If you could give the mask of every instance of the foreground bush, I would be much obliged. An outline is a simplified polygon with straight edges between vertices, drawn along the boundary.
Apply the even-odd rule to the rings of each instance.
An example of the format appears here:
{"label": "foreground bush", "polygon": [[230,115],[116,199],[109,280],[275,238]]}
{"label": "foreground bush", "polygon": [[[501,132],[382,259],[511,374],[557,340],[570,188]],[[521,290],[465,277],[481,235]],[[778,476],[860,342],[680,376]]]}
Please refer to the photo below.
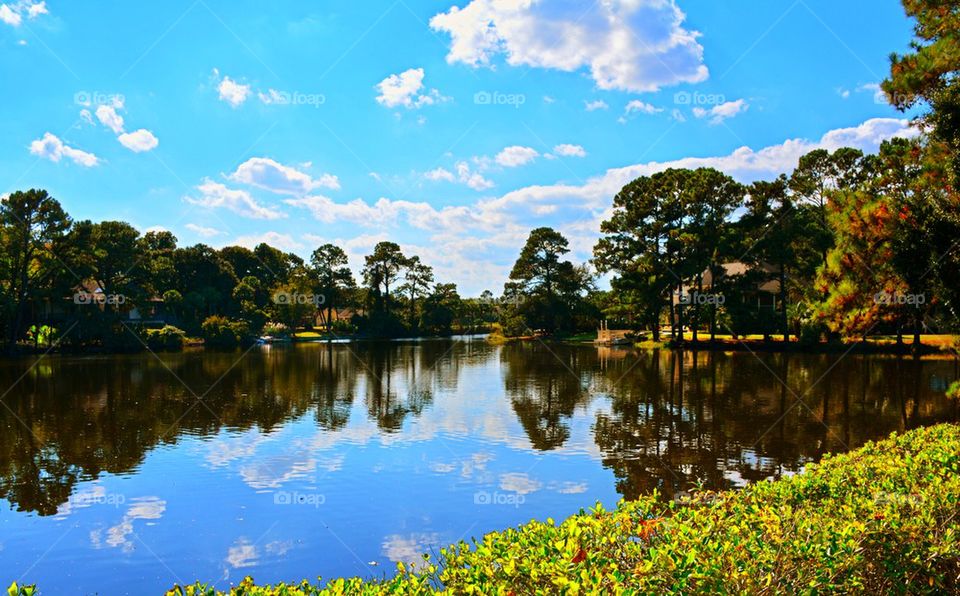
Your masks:
{"label": "foreground bush", "polygon": [[217,315],[213,315],[204,320],[201,327],[201,331],[205,345],[213,347],[233,348],[253,340],[253,335],[246,321],[232,319]]}
{"label": "foreground bush", "polygon": [[[664,503],[655,494],[606,512],[600,506],[573,516],[558,525],[549,520],[489,534],[483,540],[460,544],[441,551],[441,561],[435,566],[426,561],[418,572],[399,564],[395,577],[369,583],[357,578],[335,580],[324,585],[307,583],[257,587],[250,578],[231,590],[231,595],[407,594],[428,593],[441,586],[456,594],[775,593],[959,593],[960,577],[960,425],[941,425],[893,436],[844,455],[828,456],[799,475],[774,482],[759,482],[739,491],[697,493],[685,501]],[[172,589],[167,596],[220,594],[202,584]]]}
{"label": "foreground bush", "polygon": [[182,348],[185,342],[186,335],[184,331],[172,325],[165,325],[161,328],[153,329],[147,329],[144,333],[145,341],[149,348],[153,350],[178,350]]}

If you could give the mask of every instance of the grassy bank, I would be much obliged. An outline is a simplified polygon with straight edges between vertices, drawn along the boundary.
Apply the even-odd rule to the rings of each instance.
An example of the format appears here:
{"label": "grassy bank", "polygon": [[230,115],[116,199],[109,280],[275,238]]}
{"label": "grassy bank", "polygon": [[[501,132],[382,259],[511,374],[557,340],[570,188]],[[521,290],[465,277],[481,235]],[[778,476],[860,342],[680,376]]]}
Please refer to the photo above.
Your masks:
{"label": "grassy bank", "polygon": [[[892,436],[844,455],[830,456],[798,475],[775,482],[760,482],[738,491],[694,494],[688,501],[664,503],[651,495],[608,512],[597,506],[559,523],[535,521],[443,550],[438,561],[425,561],[418,571],[400,565],[396,575],[377,582],[341,578],[328,583],[257,587],[248,579],[230,593],[235,595],[298,594],[389,594],[428,593],[441,586],[456,594],[611,593],[820,593],[829,592],[882,593],[956,593],[960,588],[960,426],[945,424]],[[218,593],[200,584],[170,590],[174,596]]]}

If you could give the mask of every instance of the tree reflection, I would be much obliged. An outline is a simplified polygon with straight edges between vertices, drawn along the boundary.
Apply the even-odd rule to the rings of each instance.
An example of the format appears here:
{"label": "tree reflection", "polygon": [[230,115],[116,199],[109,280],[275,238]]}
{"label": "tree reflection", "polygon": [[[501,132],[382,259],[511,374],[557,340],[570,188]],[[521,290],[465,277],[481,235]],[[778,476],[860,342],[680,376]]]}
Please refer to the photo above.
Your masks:
{"label": "tree reflection", "polygon": [[818,460],[825,452],[844,451],[893,432],[957,417],[957,406],[919,381],[920,377],[941,374],[951,376],[952,362],[894,358],[844,357],[840,355],[740,354],[657,351],[624,355],[621,361],[600,369],[612,397],[609,413],[598,413],[593,429],[595,441],[603,454],[603,463],[615,472],[618,492],[630,499],[658,488],[667,498],[696,486],[719,489],[799,471],[805,463]]}
{"label": "tree reflection", "polygon": [[[895,431],[958,417],[958,405],[947,400],[941,387],[958,376],[955,361],[876,357],[622,350],[533,342],[494,347],[482,341],[439,341],[332,344],[258,348],[248,353],[189,352],[174,354],[3,361],[0,365],[0,387],[10,388],[0,408],[0,495],[19,510],[52,516],[82,481],[135,471],[151,449],[190,436],[211,437],[223,431],[240,433],[253,428],[265,434],[295,419],[312,419],[334,444],[355,410],[367,414],[353,423],[369,423],[382,433],[401,434],[412,418],[427,417],[438,396],[469,401],[473,387],[459,387],[464,370],[471,368],[486,374],[501,369],[504,392],[501,401],[484,401],[482,415],[498,417],[495,428],[507,428],[506,419],[516,417],[533,450],[563,453],[575,422],[590,428],[603,465],[613,471],[617,491],[628,499],[658,489],[668,497],[697,483],[718,489],[793,472],[829,451],[842,451]],[[469,417],[475,409],[455,408]]]}
{"label": "tree reflection", "polygon": [[504,385],[518,419],[535,449],[546,451],[561,447],[571,435],[567,421],[573,414],[576,407],[588,403],[591,395],[585,384],[595,367],[595,355],[593,351],[559,345],[548,346],[539,342],[510,346],[501,351],[501,360],[505,366]]}

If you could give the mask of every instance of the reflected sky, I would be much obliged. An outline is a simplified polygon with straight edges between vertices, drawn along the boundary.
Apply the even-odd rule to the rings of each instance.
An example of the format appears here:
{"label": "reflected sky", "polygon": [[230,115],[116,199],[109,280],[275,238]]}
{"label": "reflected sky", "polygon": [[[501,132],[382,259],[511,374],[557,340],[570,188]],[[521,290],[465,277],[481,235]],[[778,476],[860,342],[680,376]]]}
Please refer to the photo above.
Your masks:
{"label": "reflected sky", "polygon": [[224,588],[251,574],[260,582],[346,575],[375,577],[392,571],[393,562],[414,560],[449,543],[534,519],[561,518],[599,501],[608,505],[657,490],[667,499],[699,485],[720,489],[797,472],[829,451],[842,451],[897,430],[957,418],[957,404],[946,401],[940,388],[958,376],[956,361],[853,356],[652,352],[538,343],[496,346],[471,338],[432,341],[274,346],[245,353],[188,352],[175,354],[25,360],[0,363],[0,386],[13,386],[0,409],[0,572],[2,580],[36,582],[48,593],[144,593],[199,579]]}

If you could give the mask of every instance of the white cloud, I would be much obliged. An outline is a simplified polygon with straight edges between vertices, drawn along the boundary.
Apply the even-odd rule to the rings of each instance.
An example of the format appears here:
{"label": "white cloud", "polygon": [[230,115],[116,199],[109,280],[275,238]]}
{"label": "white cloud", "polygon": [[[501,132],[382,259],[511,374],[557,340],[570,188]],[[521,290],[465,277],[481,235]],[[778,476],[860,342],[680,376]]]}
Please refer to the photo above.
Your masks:
{"label": "white cloud", "polygon": [[293,251],[304,248],[304,245],[294,239],[288,234],[279,233],[274,231],[269,231],[262,234],[242,236],[235,239],[232,244],[249,248],[253,248],[259,244],[264,243],[279,249],[287,251]]}
{"label": "white cloud", "polygon": [[692,111],[695,117],[699,118],[710,117],[709,124],[716,125],[721,123],[725,120],[733,117],[740,113],[747,111],[749,105],[742,99],[727,102],[714,106],[708,110],[700,107],[694,107]]}
{"label": "white cloud", "polygon": [[225,233],[215,228],[202,226],[191,223],[187,223],[185,228],[204,238],[209,238]]}
{"label": "white cloud", "polygon": [[267,105],[278,104],[286,104],[290,101],[288,96],[277,90],[271,88],[265,93],[258,90],[258,97],[262,103]]}
{"label": "white cloud", "polygon": [[587,154],[584,148],[580,145],[566,144],[561,144],[554,147],[553,151],[556,155],[568,157],[585,157]]}
{"label": "white cloud", "polygon": [[878,83],[867,83],[857,87],[857,92],[871,92],[873,95],[873,99],[875,103],[884,105],[888,103],[886,95]]}
{"label": "white cloud", "polygon": [[599,100],[589,101],[585,100],[584,102],[586,111],[590,112],[595,111],[601,109],[608,109],[608,105],[604,100]]}
{"label": "white cloud", "polygon": [[408,536],[403,536],[396,534],[385,536],[381,546],[383,555],[392,561],[419,565],[423,563],[422,554],[437,550],[435,549],[443,543],[438,533],[415,533]]}
{"label": "white cloud", "polygon": [[[542,225],[544,217],[570,240],[574,261],[586,260],[599,235],[599,225],[609,211],[613,197],[625,184],[639,176],[652,174],[670,168],[715,167],[742,182],[771,178],[792,171],[800,156],[816,148],[836,149],[842,146],[851,146],[874,153],[882,141],[891,137],[917,135],[907,119],[871,119],[857,126],[828,131],[817,139],[790,139],[778,144],[759,148],[742,147],[722,155],[689,157],[666,161],[651,161],[608,170],[590,178],[583,184],[555,184],[526,186],[497,196],[485,196],[468,204],[435,206],[425,201],[392,200],[384,197],[369,202],[362,199],[342,202],[314,194],[288,198],[284,203],[325,224],[319,229],[344,230],[337,235],[347,236],[349,227],[338,223],[349,222],[362,228],[359,235],[335,241],[347,249],[353,265],[362,265],[362,255],[367,254],[377,241],[398,236],[393,228],[412,229],[418,245],[401,244],[407,254],[429,255],[439,278],[458,283],[463,295],[475,295],[485,288],[497,290],[509,273],[512,264],[531,228]],[[464,161],[461,168],[445,169],[459,182],[463,176],[477,174],[474,161]],[[525,478],[507,477],[507,485],[526,490]],[[320,237],[306,235],[295,240],[314,246],[321,241]]]}
{"label": "white cloud", "polygon": [[647,114],[652,114],[662,112],[663,108],[658,108],[648,103],[646,103],[640,100],[631,100],[626,104],[624,112],[626,114],[637,112]]}
{"label": "white cloud", "polygon": [[86,152],[69,146],[64,143],[56,136],[48,132],[40,139],[34,140],[29,147],[30,153],[49,160],[53,162],[59,162],[64,156],[77,164],[86,167],[92,167],[99,164],[99,158],[92,153]]}
{"label": "white cloud", "polygon": [[278,219],[284,217],[282,213],[275,209],[259,204],[247,191],[236,189],[230,189],[222,184],[207,179],[196,188],[200,193],[199,197],[185,196],[184,200],[189,203],[212,209],[219,208],[224,208],[244,217],[256,219]]}
{"label": "white cloud", "polygon": [[254,157],[241,164],[228,178],[234,181],[250,185],[279,194],[300,195],[306,194],[317,189],[324,188],[336,190],[340,189],[340,184],[337,176],[330,174],[323,174],[318,178],[314,178],[310,175],[292,167],[283,165],[272,159],[264,157]]}
{"label": "white cloud", "polygon": [[524,165],[533,161],[540,155],[534,148],[514,145],[507,147],[498,153],[495,158],[496,163],[505,167],[516,167]]}
{"label": "white cloud", "polygon": [[452,182],[456,179],[452,172],[442,167],[439,167],[435,169],[424,173],[424,178],[431,181],[443,181]]}
{"label": "white cloud", "polygon": [[22,23],[22,19],[21,15],[12,9],[6,4],[2,4],[0,7],[0,21],[17,28]]}
{"label": "white cloud", "polygon": [[32,19],[37,17],[43,14],[50,14],[46,7],[45,2],[42,1],[38,3],[25,3],[28,7],[27,9],[28,17]]}
{"label": "white cloud", "polygon": [[[219,99],[226,102],[235,108],[243,104],[249,96],[251,92],[250,85],[241,84],[235,81],[228,76],[224,76],[218,85]],[[218,71],[214,70],[215,75],[218,75]]]}
{"label": "white cloud", "polygon": [[[6,24],[14,27],[18,27],[22,24],[24,13],[30,19],[35,19],[41,15],[50,13],[47,8],[45,2],[32,2],[28,0],[21,0],[12,4],[0,4],[0,21]],[[25,42],[20,45],[26,45]]]}
{"label": "white cloud", "polygon": [[541,489],[542,483],[537,480],[530,478],[528,474],[524,473],[508,473],[500,476],[500,490],[508,491],[523,495],[535,492]]}
{"label": "white cloud", "polygon": [[159,142],[155,135],[150,131],[146,129],[140,129],[132,132],[119,135],[118,139],[121,144],[132,151],[137,153],[149,151],[157,147]]}
{"label": "white cloud", "polygon": [[460,161],[455,165],[459,180],[471,188],[480,191],[488,189],[494,186],[493,182],[485,178],[478,172],[472,171],[468,163],[464,161]]}
{"label": "white cloud", "polygon": [[124,129],[124,118],[117,113],[117,108],[111,105],[101,105],[97,107],[95,114],[98,120],[105,126],[109,128],[116,134],[122,133]]}
{"label": "white cloud", "polygon": [[[486,190],[493,187],[494,183],[486,178],[480,173],[472,169],[468,161],[457,161],[455,165],[456,174],[445,168],[439,167],[424,173],[423,178],[429,181],[436,182],[440,181],[453,182],[458,182],[478,191]],[[474,158],[474,161],[480,164],[484,169],[490,158]]]}
{"label": "white cloud", "polygon": [[698,33],[682,27],[685,16],[672,0],[641,1],[637,0],[611,0],[595,3],[586,9],[580,0],[555,0],[551,2],[538,2],[530,0],[471,0],[464,8],[453,7],[447,12],[434,15],[429,26],[452,36],[447,61],[451,63],[461,62],[475,67],[488,66],[496,55],[504,53],[507,64],[560,70],[570,72],[586,67],[599,88],[646,92],[655,91],[663,86],[684,82],[693,83],[705,80],[709,74],[703,63],[703,48],[697,41]]}
{"label": "white cloud", "polygon": [[544,103],[551,104],[555,103],[556,99],[551,96],[547,95],[546,94],[543,98]]}
{"label": "white cloud", "polygon": [[411,109],[442,102],[448,100],[436,89],[429,89],[424,93],[420,93],[424,88],[423,81],[425,74],[423,68],[412,68],[400,73],[389,76],[376,85],[376,89],[381,93],[375,98],[377,102],[389,108],[401,106]]}

